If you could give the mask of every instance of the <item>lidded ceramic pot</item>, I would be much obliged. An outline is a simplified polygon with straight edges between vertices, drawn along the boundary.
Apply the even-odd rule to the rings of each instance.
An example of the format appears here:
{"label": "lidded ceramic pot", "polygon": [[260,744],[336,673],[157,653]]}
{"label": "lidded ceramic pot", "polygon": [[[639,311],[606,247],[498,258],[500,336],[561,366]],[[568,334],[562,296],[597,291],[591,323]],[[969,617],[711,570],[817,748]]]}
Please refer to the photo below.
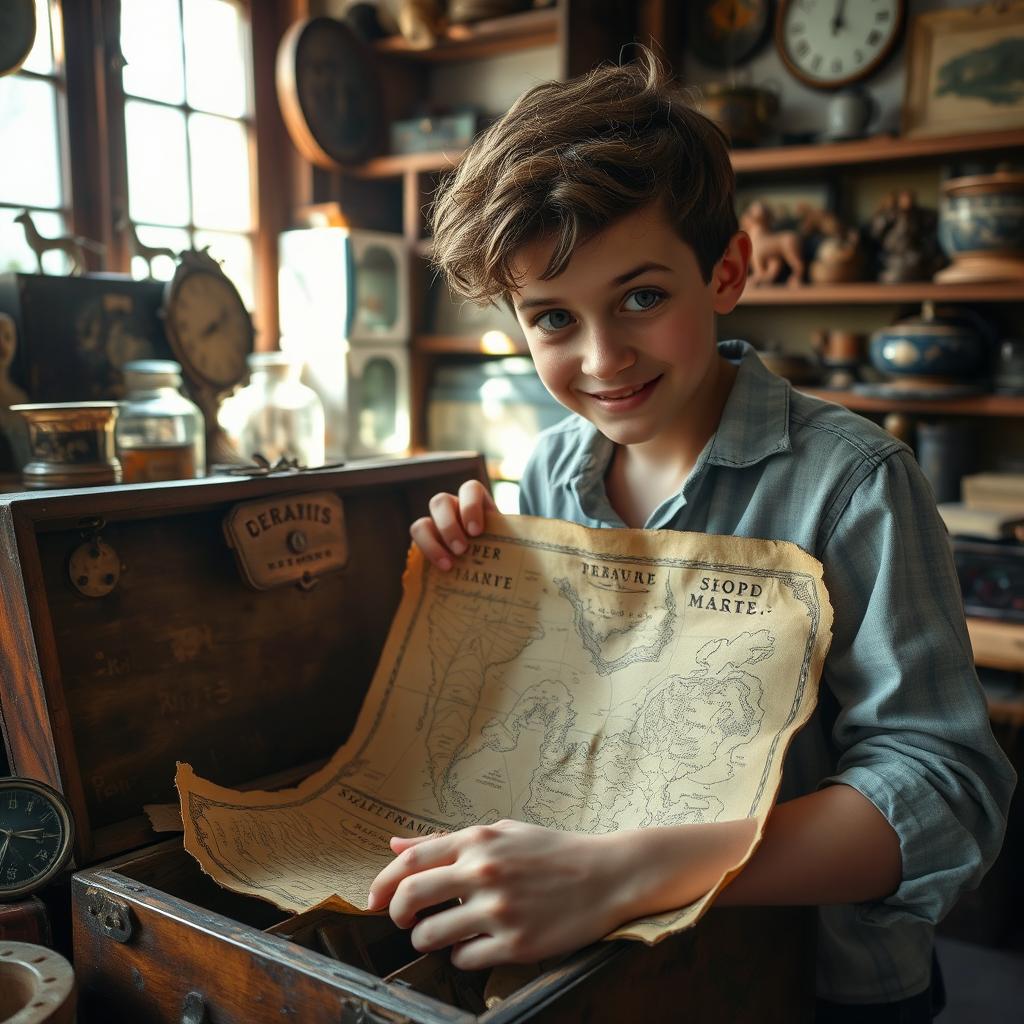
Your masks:
{"label": "lidded ceramic pot", "polygon": [[950,307],[937,311],[933,304],[925,302],[921,314],[879,329],[871,335],[869,353],[872,365],[882,373],[898,378],[921,377],[943,380],[971,378],[985,370],[989,353],[989,343],[979,318],[969,311]]}

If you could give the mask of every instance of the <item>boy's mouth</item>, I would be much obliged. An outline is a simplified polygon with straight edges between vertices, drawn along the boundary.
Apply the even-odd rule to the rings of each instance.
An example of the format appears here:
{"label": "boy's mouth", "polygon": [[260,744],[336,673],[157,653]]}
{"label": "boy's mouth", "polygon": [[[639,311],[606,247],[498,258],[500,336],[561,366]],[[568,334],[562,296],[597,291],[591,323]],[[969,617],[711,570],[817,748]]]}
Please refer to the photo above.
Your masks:
{"label": "boy's mouth", "polygon": [[638,404],[649,394],[660,379],[660,375],[644,383],[619,388],[596,392],[588,392],[588,397],[599,401],[603,404],[614,406],[627,404],[632,405]]}

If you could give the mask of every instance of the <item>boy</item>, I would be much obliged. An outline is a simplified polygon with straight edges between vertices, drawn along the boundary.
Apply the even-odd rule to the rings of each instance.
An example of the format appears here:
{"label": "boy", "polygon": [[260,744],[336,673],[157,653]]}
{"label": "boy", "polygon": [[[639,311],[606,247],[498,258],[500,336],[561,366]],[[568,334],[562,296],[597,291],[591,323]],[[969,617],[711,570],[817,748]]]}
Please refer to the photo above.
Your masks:
{"label": "boy", "polygon": [[[821,559],[836,618],[816,713],[789,750],[780,797],[759,848],[718,902],[742,904],[815,904],[819,907],[818,1020],[931,1020],[932,929],[963,889],[976,885],[999,851],[1014,775],[992,736],[976,675],[948,544],[929,489],[908,448],[856,414],[797,393],[765,369],[745,342],[716,343],[715,319],[735,307],[746,281],[751,242],[736,226],[730,161],[721,132],[687,106],[646,52],[643,61],[532,89],[473,146],[434,204],[434,257],[455,288],[479,302],[504,297],[517,313],[541,380],[575,416],[543,433],[522,480],[521,511],[601,527],[644,527],[790,540]],[[509,821],[428,838],[391,840],[396,857],[370,889],[370,908],[385,907],[421,951],[452,946],[452,961],[467,969],[557,955],[596,940],[629,919],[690,903],[741,857],[751,836],[749,821],[692,824],[591,836]],[[410,531],[427,558],[443,571],[481,528],[491,501],[483,485],[468,481],[456,495],[438,494]],[[420,920],[419,912],[452,899],[459,903]]]}

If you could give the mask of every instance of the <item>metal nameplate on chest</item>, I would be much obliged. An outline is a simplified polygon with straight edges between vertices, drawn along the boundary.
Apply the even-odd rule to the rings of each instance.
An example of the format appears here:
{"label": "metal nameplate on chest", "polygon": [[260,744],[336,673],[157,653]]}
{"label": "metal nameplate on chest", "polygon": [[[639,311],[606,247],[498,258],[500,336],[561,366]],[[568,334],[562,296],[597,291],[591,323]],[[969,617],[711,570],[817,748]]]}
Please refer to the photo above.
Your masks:
{"label": "metal nameplate on chest", "polygon": [[249,585],[258,591],[294,583],[306,587],[311,587],[319,576],[342,569],[348,561],[348,549],[343,506],[338,496],[325,491],[239,504],[229,513],[224,522],[224,532],[235,553],[239,567]]}

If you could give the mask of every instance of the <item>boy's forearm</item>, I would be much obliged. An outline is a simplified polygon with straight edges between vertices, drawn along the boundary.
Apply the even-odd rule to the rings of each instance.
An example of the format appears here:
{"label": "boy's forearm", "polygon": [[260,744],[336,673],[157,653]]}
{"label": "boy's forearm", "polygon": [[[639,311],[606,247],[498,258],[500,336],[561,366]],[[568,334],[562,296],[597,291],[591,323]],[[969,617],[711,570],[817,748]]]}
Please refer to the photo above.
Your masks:
{"label": "boy's forearm", "polygon": [[[746,866],[715,901],[724,905],[797,905],[857,902],[884,898],[897,888],[901,875],[899,843],[895,832],[876,808],[852,787],[836,785],[777,806],[769,819],[762,841]],[[753,837],[753,821],[748,820],[650,829],[608,835],[628,872],[615,895],[624,920],[685,905],[707,892],[724,873],[741,860]]]}
{"label": "boy's forearm", "polygon": [[902,867],[899,840],[891,825],[867,798],[851,787],[837,784],[776,806],[768,820],[762,842],[742,872],[720,896],[718,903],[740,905],[821,905],[880,900],[892,894],[901,883]]}

